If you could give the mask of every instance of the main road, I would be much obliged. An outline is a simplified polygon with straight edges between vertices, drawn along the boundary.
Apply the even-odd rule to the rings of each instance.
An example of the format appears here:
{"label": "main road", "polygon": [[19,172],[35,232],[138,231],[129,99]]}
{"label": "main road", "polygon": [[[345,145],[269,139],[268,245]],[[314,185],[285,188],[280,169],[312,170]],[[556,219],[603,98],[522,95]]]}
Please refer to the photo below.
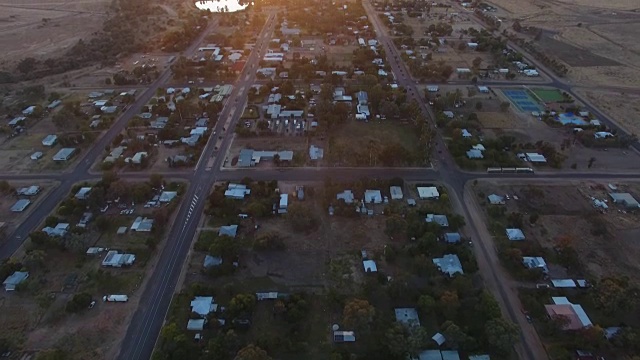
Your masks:
{"label": "main road", "polygon": [[205,207],[207,197],[212,186],[217,179],[228,149],[231,143],[236,123],[242,114],[248,91],[255,77],[255,69],[269,42],[269,37],[273,30],[275,16],[270,13],[258,38],[257,42],[224,107],[204,149],[191,180],[191,184],[179,208],[175,222],[168,235],[167,242],[146,287],[139,300],[138,308],[134,315],[122,344],[119,359],[126,360],[149,359],[151,355],[171,302],[181,270]]}

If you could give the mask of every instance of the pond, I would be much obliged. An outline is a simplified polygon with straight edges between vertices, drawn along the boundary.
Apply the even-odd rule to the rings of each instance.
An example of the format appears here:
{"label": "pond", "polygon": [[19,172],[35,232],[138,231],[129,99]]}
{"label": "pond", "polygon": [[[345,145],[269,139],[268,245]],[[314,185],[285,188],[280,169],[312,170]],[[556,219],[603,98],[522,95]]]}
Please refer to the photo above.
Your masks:
{"label": "pond", "polygon": [[195,4],[198,9],[202,10],[206,10],[217,13],[231,12],[235,12],[246,9],[249,5],[248,1],[246,2],[242,0],[198,0]]}

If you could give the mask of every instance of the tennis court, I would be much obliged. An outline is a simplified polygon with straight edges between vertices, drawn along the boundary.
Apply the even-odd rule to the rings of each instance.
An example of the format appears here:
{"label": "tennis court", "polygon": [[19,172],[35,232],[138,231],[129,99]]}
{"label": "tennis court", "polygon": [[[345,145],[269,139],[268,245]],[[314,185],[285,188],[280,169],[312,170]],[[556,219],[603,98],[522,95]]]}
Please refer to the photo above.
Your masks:
{"label": "tennis court", "polygon": [[555,89],[541,89],[537,88],[539,89],[532,89],[533,93],[540,99],[545,102],[560,102],[564,100],[565,100],[562,94],[559,90]]}
{"label": "tennis court", "polygon": [[522,112],[540,112],[543,110],[533,98],[524,90],[502,90],[503,94]]}

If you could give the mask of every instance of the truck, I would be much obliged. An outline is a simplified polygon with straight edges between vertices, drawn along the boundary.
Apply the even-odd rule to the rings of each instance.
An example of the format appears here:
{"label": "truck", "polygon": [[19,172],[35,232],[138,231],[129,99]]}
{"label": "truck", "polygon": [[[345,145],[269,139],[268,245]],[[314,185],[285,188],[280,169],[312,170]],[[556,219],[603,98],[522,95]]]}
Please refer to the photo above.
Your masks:
{"label": "truck", "polygon": [[128,296],[126,295],[106,295],[103,297],[103,301],[106,302],[127,302],[128,300]]}

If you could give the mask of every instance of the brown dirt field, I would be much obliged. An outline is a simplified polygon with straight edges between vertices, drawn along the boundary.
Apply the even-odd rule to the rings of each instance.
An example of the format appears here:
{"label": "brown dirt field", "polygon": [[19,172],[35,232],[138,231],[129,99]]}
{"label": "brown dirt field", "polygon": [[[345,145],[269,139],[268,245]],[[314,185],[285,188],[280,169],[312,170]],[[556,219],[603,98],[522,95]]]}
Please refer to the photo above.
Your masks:
{"label": "brown dirt field", "polygon": [[640,94],[635,94],[615,92],[609,92],[589,90],[587,91],[580,90],[579,92],[585,95],[593,104],[607,112],[611,116],[613,120],[628,132],[640,135]]}
{"label": "brown dirt field", "polygon": [[510,129],[523,127],[525,123],[521,121],[508,113],[494,112],[477,112],[478,118],[483,128],[494,129]]}
{"label": "brown dirt field", "polygon": [[[52,0],[21,0],[0,4],[0,29],[3,35],[0,41],[0,45],[4,50],[0,56],[0,60],[14,61],[27,56],[42,57],[60,53],[74,45],[79,39],[101,29],[105,16],[104,12],[110,1],[104,0],[75,1],[62,3]],[[50,20],[43,22],[45,18]]]}
{"label": "brown dirt field", "polygon": [[[574,239],[573,244],[589,274],[598,278],[613,275],[628,275],[632,281],[640,284],[639,265],[637,260],[640,255],[640,245],[637,241],[640,231],[638,224],[640,214],[635,213],[621,212],[619,207],[611,202],[608,194],[607,183],[583,182],[560,183],[552,181],[528,185],[493,181],[489,182],[481,182],[477,188],[478,192],[517,195],[520,199],[507,201],[508,212],[517,211],[524,213],[538,212],[541,216],[535,226],[530,226],[526,220],[523,229],[527,237],[527,241],[532,240],[549,249],[554,248],[557,236],[569,235]],[[596,236],[591,233],[595,217],[601,219],[610,233],[603,236]],[[640,183],[616,184],[620,192],[630,192],[637,197],[640,192]],[[600,214],[592,204],[591,197],[609,201],[609,209]],[[530,191],[534,187],[539,194]]]}
{"label": "brown dirt field", "polygon": [[[339,66],[350,66],[354,50],[359,47],[356,45],[336,45],[332,46],[326,46],[326,55],[329,61],[333,61]],[[321,47],[320,43],[318,46]]]}

